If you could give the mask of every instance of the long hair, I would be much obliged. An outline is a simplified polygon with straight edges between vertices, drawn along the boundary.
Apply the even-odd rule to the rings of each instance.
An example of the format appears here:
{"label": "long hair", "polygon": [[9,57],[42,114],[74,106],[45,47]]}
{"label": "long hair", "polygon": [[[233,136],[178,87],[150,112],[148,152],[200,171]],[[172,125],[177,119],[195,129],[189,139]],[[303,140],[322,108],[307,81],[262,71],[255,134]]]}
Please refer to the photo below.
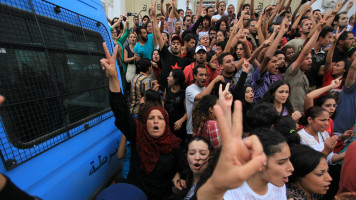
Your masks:
{"label": "long hair", "polygon": [[187,156],[189,149],[189,144],[193,142],[194,141],[202,141],[208,145],[209,152],[208,161],[208,165],[207,167],[202,174],[201,179],[206,170],[211,169],[209,167],[211,159],[214,154],[214,149],[212,145],[209,140],[203,137],[199,136],[197,136],[190,138],[187,142],[187,143],[186,147],[183,152],[184,157],[180,158],[183,164],[181,172],[180,170],[179,172],[181,179],[185,180],[186,184],[186,187],[180,191],[179,191],[175,194],[171,195],[169,199],[172,200],[184,199],[184,198],[187,194],[192,186],[193,185],[194,175],[191,169],[190,169],[188,161]]}
{"label": "long hair", "polygon": [[[283,80],[279,80],[275,82],[274,82],[269,88],[260,102],[260,103],[264,102],[271,103],[273,104],[275,99],[274,95],[278,88],[284,85],[287,85],[289,88],[289,94],[291,89],[289,83]],[[290,115],[293,113],[293,108],[289,98],[290,98],[290,95],[289,95],[286,101],[283,105],[284,106],[287,108],[289,116]]]}
{"label": "long hair", "polygon": [[209,119],[211,114],[209,108],[214,108],[212,107],[216,104],[217,98],[217,97],[213,95],[207,95],[203,97],[195,106],[192,113],[193,125],[193,131],[196,132],[198,131],[199,127],[201,127],[203,126],[205,121]]}
{"label": "long hair", "polygon": [[185,77],[183,71],[179,69],[175,69],[173,70],[172,71],[172,75],[174,79],[174,85],[179,85],[182,91],[184,91],[186,87],[185,81]]}

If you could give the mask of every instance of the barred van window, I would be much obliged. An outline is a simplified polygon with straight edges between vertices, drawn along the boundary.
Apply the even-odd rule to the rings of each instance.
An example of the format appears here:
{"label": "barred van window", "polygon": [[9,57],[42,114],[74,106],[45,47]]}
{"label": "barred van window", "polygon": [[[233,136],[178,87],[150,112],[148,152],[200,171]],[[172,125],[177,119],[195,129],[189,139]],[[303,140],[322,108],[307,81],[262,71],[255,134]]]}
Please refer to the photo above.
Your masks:
{"label": "barred van window", "polygon": [[105,56],[101,42],[106,41],[111,53],[113,49],[109,33],[102,23],[41,0],[3,0],[0,5],[0,93],[6,97],[5,104],[0,109],[1,122],[0,127],[0,145],[1,157],[7,169],[15,167],[25,161],[80,133],[112,116],[109,105],[107,80],[104,73],[101,69],[99,59]]}

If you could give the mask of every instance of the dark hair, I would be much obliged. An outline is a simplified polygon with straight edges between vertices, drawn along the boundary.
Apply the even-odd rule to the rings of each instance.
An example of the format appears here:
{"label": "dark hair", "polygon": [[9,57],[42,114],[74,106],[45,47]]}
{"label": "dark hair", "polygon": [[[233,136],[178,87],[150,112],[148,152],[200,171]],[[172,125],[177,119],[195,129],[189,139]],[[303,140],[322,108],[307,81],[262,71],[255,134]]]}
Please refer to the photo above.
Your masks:
{"label": "dark hair", "polygon": [[[268,90],[265,94],[261,101],[258,103],[268,102],[266,103],[271,103],[273,104],[275,99],[274,95],[278,88],[284,85],[287,85],[289,88],[289,94],[291,89],[289,83],[283,80],[278,80],[271,85]],[[289,98],[290,97],[289,95],[286,101],[283,105],[284,106],[286,106],[288,113],[290,116],[293,112],[293,108]],[[283,109],[282,110],[283,112]]]}
{"label": "dark hair", "polygon": [[318,11],[321,12],[321,10],[319,9],[315,9],[314,11],[313,9],[313,14]]}
{"label": "dark hair", "polygon": [[143,26],[138,26],[136,29],[137,36],[138,35],[142,33],[141,30],[144,29],[146,30],[147,29]]}
{"label": "dark hair", "polygon": [[151,101],[155,101],[160,102],[160,93],[157,91],[150,89],[148,89],[145,93],[144,97],[145,101],[146,102]]}
{"label": "dark hair", "polygon": [[200,101],[196,103],[192,112],[193,125],[193,129],[196,134],[200,126],[202,128],[206,120],[211,119],[209,118],[210,114],[211,114],[209,109],[214,107],[213,106],[216,104],[217,98],[217,97],[213,95],[205,95]]}
{"label": "dark hair", "polygon": [[139,61],[138,62],[138,66],[139,72],[144,72],[144,73],[148,71],[149,69],[150,66],[151,68],[151,62],[148,58],[144,58]]}
{"label": "dark hair", "polygon": [[244,8],[248,6],[249,7],[251,7],[250,4],[247,3],[243,5],[242,10],[246,9]]}
{"label": "dark hair", "polygon": [[147,31],[147,27],[150,22],[153,26],[153,22],[152,21],[148,21],[144,24],[143,25],[144,27]]}
{"label": "dark hair", "polygon": [[339,41],[345,41],[347,38],[348,34],[352,34],[352,32],[350,31],[344,31],[339,37],[339,38],[337,42],[338,45]]}
{"label": "dark hair", "polygon": [[310,147],[306,145],[298,144],[294,144],[296,145],[291,146],[291,156],[290,160],[294,168],[294,170],[292,174],[289,178],[291,183],[295,183],[298,179],[303,177],[314,170],[319,164],[322,158],[326,159],[326,156],[322,153],[313,149]]}
{"label": "dark hair", "polygon": [[250,19],[247,23],[247,27],[249,27],[251,23],[251,22],[256,21],[258,20],[255,19]]}
{"label": "dark hair", "polygon": [[216,167],[217,162],[218,162],[221,151],[221,147],[220,147],[212,153],[210,159],[206,168],[202,174],[201,175],[200,179],[196,185],[195,189],[194,194],[191,199],[192,200],[197,200],[196,193],[197,195],[197,192],[202,185],[204,185],[211,176],[212,175],[214,170]]}
{"label": "dark hair", "polygon": [[294,47],[290,45],[284,45],[282,49],[282,52],[283,50],[286,54],[287,50],[288,49],[293,49],[294,52]]}
{"label": "dark hair", "polygon": [[218,30],[217,33],[219,32],[223,32],[221,33],[223,34],[225,39],[223,40],[226,41],[228,36],[227,35],[226,31]]}
{"label": "dark hair", "polygon": [[[183,151],[184,158],[183,156],[181,159],[182,164],[183,162],[182,170],[179,171],[179,172],[181,179],[185,180],[186,182],[186,187],[179,191],[169,197],[170,200],[177,200],[184,199],[184,198],[187,194],[191,188],[193,183],[194,175],[192,171],[189,166],[188,159],[187,161],[187,156],[189,149],[189,144],[194,141],[202,141],[208,145],[209,153],[209,158],[207,162],[208,167],[210,162],[210,161],[214,152],[214,151],[213,147],[208,139],[199,136],[195,136],[191,138],[187,141],[187,143],[186,147]],[[201,173],[203,173],[206,171],[204,170],[205,171]]]}
{"label": "dark hair", "polygon": [[185,35],[183,39],[183,43],[185,42],[189,42],[192,38],[193,39],[196,41],[197,40],[195,36],[196,35],[191,34],[193,33],[189,33]]}
{"label": "dark hair", "polygon": [[285,15],[289,13],[290,14],[292,12],[288,11],[285,11],[281,13],[280,16],[280,17],[284,17]]}
{"label": "dark hair", "polygon": [[177,12],[178,14],[183,11],[184,14],[184,10],[182,9],[178,9]]}
{"label": "dark hair", "polygon": [[192,17],[187,15],[183,17],[183,22],[187,21],[186,20],[186,17]]}
{"label": "dark hair", "polygon": [[221,5],[219,4],[224,3],[226,7],[226,3],[224,1],[220,1],[218,5]]}
{"label": "dark hair", "polygon": [[199,64],[193,68],[193,75],[197,75],[198,73],[198,69],[201,68],[205,69],[207,68],[203,65]]}
{"label": "dark hair", "polygon": [[322,107],[323,104],[329,99],[334,99],[336,102],[336,100],[332,95],[328,94],[329,95],[323,95],[321,96],[317,99],[316,100],[314,104],[314,106]]}
{"label": "dark hair", "polygon": [[174,79],[174,83],[175,85],[179,85],[181,88],[181,90],[184,90],[185,88],[185,76],[182,70],[178,69],[175,69],[171,71],[172,73],[172,75]]}
{"label": "dark hair", "polygon": [[226,42],[222,41],[217,43],[216,42],[216,47],[218,47],[218,46],[222,48],[223,52],[224,51],[226,44]]}
{"label": "dark hair", "polygon": [[229,55],[233,55],[232,54],[228,52],[225,52],[221,54],[218,59],[219,63],[219,65],[222,65],[223,63],[224,58]]}
{"label": "dark hair", "polygon": [[147,18],[149,22],[149,18],[146,14],[145,16],[143,16],[141,21],[143,22],[144,18]]}
{"label": "dark hair", "polygon": [[268,156],[271,156],[278,152],[281,152],[282,149],[280,148],[279,144],[286,143],[287,143],[285,138],[282,135],[282,134],[276,131],[270,129],[264,128],[260,129],[255,129],[255,130],[251,132],[251,134],[255,134],[259,139],[262,144],[264,152],[268,158]]}
{"label": "dark hair", "polygon": [[111,22],[111,25],[115,24],[114,23],[115,18],[116,19],[120,19],[118,17],[114,17]]}
{"label": "dark hair", "polygon": [[210,32],[212,31],[216,31],[217,33],[217,31],[216,27],[210,27],[208,32],[210,36]]}
{"label": "dark hair", "polygon": [[276,50],[273,55],[273,56],[277,56],[277,55],[281,54],[285,55],[285,52],[281,50]]}
{"label": "dark hair", "polygon": [[337,14],[336,15],[332,23],[332,25],[335,25],[335,22],[338,22],[340,18],[340,17],[342,14],[346,14],[347,16],[347,12],[345,11],[341,12],[340,12]]}
{"label": "dark hair", "polygon": [[321,31],[319,35],[319,39],[320,37],[325,38],[326,36],[329,32],[333,32],[333,27],[329,26],[325,26],[327,27],[324,27]]}
{"label": "dark hair", "polygon": [[137,115],[137,120],[143,123],[145,123],[144,118],[145,120],[145,115],[149,114],[147,112],[150,108],[155,107],[162,107],[161,101],[160,98],[160,93],[151,89],[149,89],[145,92],[144,99],[145,99],[145,103],[141,103],[139,106],[138,117]]}
{"label": "dark hair", "polygon": [[276,122],[273,129],[281,133],[286,139],[289,146],[290,146],[293,144],[300,144],[300,137],[296,130],[296,122],[289,116],[283,116]]}
{"label": "dark hair", "polygon": [[208,20],[209,22],[209,28],[211,24],[211,17],[207,15],[206,14],[203,18],[202,22],[201,20],[201,25],[202,25],[204,20]]}
{"label": "dark hair", "polygon": [[308,125],[308,117],[312,117],[310,118],[314,119],[319,116],[322,112],[328,112],[323,108],[318,106],[314,106],[310,108],[306,110],[306,111],[303,117],[301,118],[300,123],[305,126]]}
{"label": "dark hair", "polygon": [[222,22],[225,22],[226,26],[226,30],[228,30],[229,29],[228,18],[227,16],[225,16],[221,17],[216,23],[216,26],[215,26],[217,30],[220,30],[220,26]]}
{"label": "dark hair", "polygon": [[209,9],[213,8],[215,10],[213,7],[210,6],[206,8],[207,13]]}
{"label": "dark hair", "polygon": [[246,117],[247,125],[249,129],[266,128],[271,128],[271,126],[275,124],[279,118],[279,116],[274,106],[270,103],[259,103],[261,104],[256,104],[252,109],[247,112]]}

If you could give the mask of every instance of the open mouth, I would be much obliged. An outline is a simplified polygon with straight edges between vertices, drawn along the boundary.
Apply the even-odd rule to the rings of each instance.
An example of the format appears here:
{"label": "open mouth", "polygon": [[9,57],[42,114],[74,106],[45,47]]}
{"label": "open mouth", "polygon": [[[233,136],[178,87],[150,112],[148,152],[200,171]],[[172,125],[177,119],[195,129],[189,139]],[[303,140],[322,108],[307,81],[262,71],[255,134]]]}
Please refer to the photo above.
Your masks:
{"label": "open mouth", "polygon": [[289,180],[288,177],[284,177],[283,180],[285,183],[288,183]]}
{"label": "open mouth", "polygon": [[324,186],[323,189],[325,190],[329,190],[329,186]]}
{"label": "open mouth", "polygon": [[199,163],[195,163],[194,165],[194,169],[198,170],[202,167],[201,166]]}
{"label": "open mouth", "polygon": [[157,132],[159,130],[158,126],[155,126],[154,125],[153,130]]}

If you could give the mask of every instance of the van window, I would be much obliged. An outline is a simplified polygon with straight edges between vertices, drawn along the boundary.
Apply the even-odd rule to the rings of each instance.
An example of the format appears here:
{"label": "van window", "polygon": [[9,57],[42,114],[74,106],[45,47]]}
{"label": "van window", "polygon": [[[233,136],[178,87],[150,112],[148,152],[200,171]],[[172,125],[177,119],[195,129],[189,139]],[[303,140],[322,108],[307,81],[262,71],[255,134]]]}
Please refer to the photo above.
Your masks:
{"label": "van window", "polygon": [[[44,1],[37,1],[31,6],[25,2],[20,9],[6,2],[0,4],[0,94],[4,95],[6,100],[0,111],[3,131],[6,137],[0,136],[1,152],[5,159],[16,159],[15,149],[21,149],[32,148],[37,145],[42,144],[42,152],[62,142],[113,115],[102,115],[110,111],[108,95],[108,82],[99,62],[101,58],[105,56],[101,43],[105,40],[111,52],[113,48],[109,35],[105,26],[101,23]],[[18,164],[38,154],[32,152],[16,160]],[[46,141],[51,141],[46,147]]]}

